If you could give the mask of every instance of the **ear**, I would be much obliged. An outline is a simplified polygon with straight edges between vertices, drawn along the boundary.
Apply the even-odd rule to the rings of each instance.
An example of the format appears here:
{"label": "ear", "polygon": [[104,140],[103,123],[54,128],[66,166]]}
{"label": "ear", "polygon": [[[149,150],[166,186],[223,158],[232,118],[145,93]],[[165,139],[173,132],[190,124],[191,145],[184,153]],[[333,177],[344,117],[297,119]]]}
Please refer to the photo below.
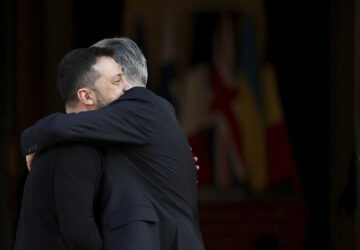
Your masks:
{"label": "ear", "polygon": [[77,94],[79,101],[88,106],[94,106],[95,104],[95,96],[94,92],[91,89],[87,88],[82,88],[77,91]]}

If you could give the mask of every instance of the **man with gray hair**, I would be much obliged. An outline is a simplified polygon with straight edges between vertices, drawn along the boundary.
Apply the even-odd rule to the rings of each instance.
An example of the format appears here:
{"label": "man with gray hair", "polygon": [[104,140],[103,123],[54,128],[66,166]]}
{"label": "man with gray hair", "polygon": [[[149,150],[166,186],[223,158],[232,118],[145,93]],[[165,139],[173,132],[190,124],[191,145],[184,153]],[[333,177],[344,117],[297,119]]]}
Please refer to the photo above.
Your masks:
{"label": "man with gray hair", "polygon": [[127,38],[111,38],[107,39],[104,39],[91,46],[93,47],[110,48],[114,51],[113,59],[122,67],[123,73],[126,79],[131,83],[138,85],[142,85],[146,86],[148,77],[148,73],[147,69],[146,60],[143,54],[138,46],[131,40]]}
{"label": "man with gray hair", "polygon": [[120,65],[123,72],[118,84],[120,88],[129,83],[132,87],[125,92],[122,96],[105,107],[94,111],[82,112],[78,114],[54,114],[41,120],[36,124],[23,132],[22,137],[22,148],[25,155],[46,149],[55,145],[78,141],[105,145],[104,156],[104,170],[101,205],[101,230],[103,235],[104,249],[108,250],[123,249],[146,249],[153,250],[170,249],[189,250],[204,249],[198,221],[197,202],[197,186],[195,164],[187,139],[175,115],[174,108],[164,99],[156,95],[146,88],[147,76],[146,60],[138,46],[128,38],[112,38],[101,41],[92,46],[109,48],[114,51],[113,59]]}

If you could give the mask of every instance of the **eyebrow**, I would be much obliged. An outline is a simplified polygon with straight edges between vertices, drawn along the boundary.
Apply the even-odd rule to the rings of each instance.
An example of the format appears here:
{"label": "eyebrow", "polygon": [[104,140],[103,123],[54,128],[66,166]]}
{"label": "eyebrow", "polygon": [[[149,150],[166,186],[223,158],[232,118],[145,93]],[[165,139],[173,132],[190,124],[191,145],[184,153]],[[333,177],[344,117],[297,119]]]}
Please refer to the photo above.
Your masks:
{"label": "eyebrow", "polygon": [[114,77],[113,75],[113,79],[118,78],[116,77],[120,77],[124,74],[121,73],[116,74]]}

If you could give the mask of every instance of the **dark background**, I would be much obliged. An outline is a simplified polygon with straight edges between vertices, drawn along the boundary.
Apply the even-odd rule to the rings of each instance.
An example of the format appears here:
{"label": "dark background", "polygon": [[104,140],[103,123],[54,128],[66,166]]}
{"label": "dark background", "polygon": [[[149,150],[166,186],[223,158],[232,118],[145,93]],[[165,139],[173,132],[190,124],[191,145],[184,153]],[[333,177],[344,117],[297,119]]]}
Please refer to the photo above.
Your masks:
{"label": "dark background", "polygon": [[[355,149],[354,132],[354,59],[355,1],[272,1],[268,0],[263,3],[266,9],[268,38],[266,58],[273,63],[278,75],[279,88],[289,134],[303,185],[303,197],[308,213],[305,237],[300,249],[353,249],[354,233],[354,225],[352,217],[344,212],[344,206],[351,206],[351,202],[340,205],[343,192],[348,181],[348,172]],[[126,2],[105,0],[99,1],[76,0],[50,4],[44,0],[19,1],[3,0],[0,7],[0,52],[2,60],[0,88],[1,97],[0,152],[0,249],[10,249],[13,242],[22,183],[26,175],[25,163],[19,151],[19,136],[22,130],[45,115],[62,109],[62,103],[52,82],[56,73],[56,65],[63,55],[72,48],[89,46],[102,38],[125,35],[125,29],[121,26]],[[206,209],[224,209],[224,211],[243,211],[241,205],[200,204],[200,218]],[[209,241],[204,236],[207,249],[225,249],[219,244]],[[355,188],[349,188],[347,202],[355,197]],[[151,79],[151,88],[157,93],[156,79]],[[227,223],[224,230],[232,227]],[[206,223],[201,226],[205,232]],[[155,4],[162,8],[158,0]]]}

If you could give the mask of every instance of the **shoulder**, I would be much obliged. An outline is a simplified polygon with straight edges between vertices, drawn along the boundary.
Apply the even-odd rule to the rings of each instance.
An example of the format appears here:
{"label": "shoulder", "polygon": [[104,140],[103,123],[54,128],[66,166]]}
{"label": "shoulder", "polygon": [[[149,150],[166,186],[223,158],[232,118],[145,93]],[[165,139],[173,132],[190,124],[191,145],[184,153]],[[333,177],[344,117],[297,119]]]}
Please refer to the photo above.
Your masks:
{"label": "shoulder", "polygon": [[128,118],[141,118],[151,116],[151,114],[156,108],[157,96],[150,90],[143,87],[134,87],[129,90],[117,100],[113,102],[108,106],[111,110]]}
{"label": "shoulder", "polygon": [[80,143],[70,143],[68,144],[59,146],[54,148],[54,150],[56,150],[58,155],[63,157],[70,156],[74,156],[78,155],[81,156],[85,155],[88,156],[101,157],[101,150],[97,147],[90,144]]}
{"label": "shoulder", "polygon": [[72,143],[70,144],[62,145],[52,149],[56,151],[56,158],[52,160],[55,160],[59,168],[69,168],[70,165],[72,169],[73,168],[95,168],[97,169],[101,167],[102,161],[102,153],[100,149],[96,147],[89,144],[77,143]]}
{"label": "shoulder", "polygon": [[149,122],[153,122],[157,123],[159,116],[162,117],[165,115],[175,116],[175,110],[171,103],[165,99],[157,95],[150,90],[144,87],[133,87],[117,100],[110,104],[109,108],[113,111],[112,114],[121,114],[121,117],[124,117],[128,120],[135,121],[139,121],[142,123],[149,124]]}
{"label": "shoulder", "polygon": [[159,96],[153,92],[151,90],[144,87],[133,87],[124,94],[119,100],[128,101],[138,101],[139,103],[146,104],[145,106],[149,106],[149,104],[156,105],[157,108],[165,107],[168,109],[174,110],[174,108],[171,103],[164,98],[160,96]]}
{"label": "shoulder", "polygon": [[156,95],[150,90],[145,87],[133,87],[127,91],[117,100],[112,103],[112,104],[119,103],[130,103],[129,101],[131,101],[131,103],[140,102],[141,103],[147,103],[152,101]]}

